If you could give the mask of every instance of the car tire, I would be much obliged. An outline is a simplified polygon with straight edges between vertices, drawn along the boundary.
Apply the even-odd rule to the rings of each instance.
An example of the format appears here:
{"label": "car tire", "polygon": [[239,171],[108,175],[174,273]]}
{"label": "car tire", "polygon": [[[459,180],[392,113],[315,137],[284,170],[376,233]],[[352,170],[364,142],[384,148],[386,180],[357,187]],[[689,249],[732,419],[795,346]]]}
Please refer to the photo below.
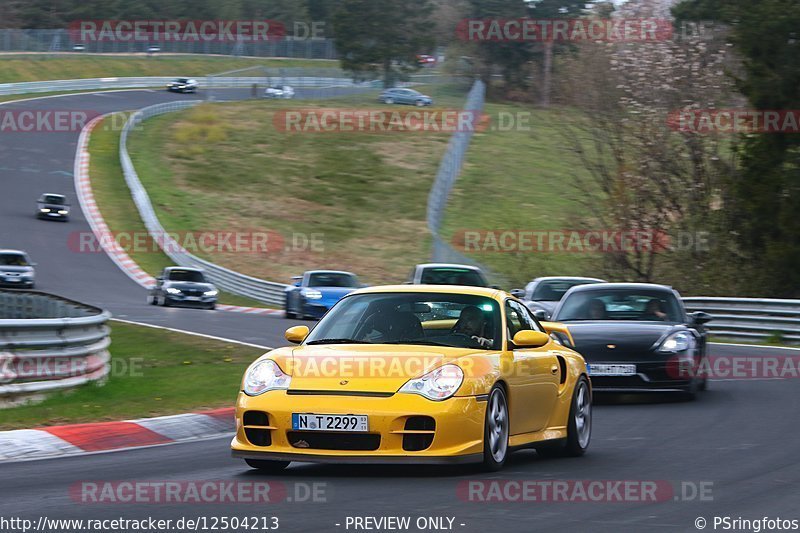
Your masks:
{"label": "car tire", "polygon": [[507,401],[505,392],[502,386],[496,383],[489,393],[487,402],[484,426],[483,470],[491,472],[495,472],[502,469],[506,461],[509,451],[509,427],[510,421]]}
{"label": "car tire", "polygon": [[591,440],[591,392],[587,378],[582,375],[576,384],[572,397],[567,428],[567,438],[543,444],[535,447],[540,456],[549,458],[569,456],[576,457],[585,454]]}
{"label": "car tire", "polygon": [[214,310],[216,309],[216,305],[215,303],[211,303],[207,305],[207,309],[210,310]]}
{"label": "car tire", "polygon": [[285,318],[290,319],[296,319],[297,317],[296,313],[290,311],[289,297],[288,294],[285,298],[284,306],[284,310]]}
{"label": "car tire", "polygon": [[289,461],[266,460],[254,459],[245,459],[246,464],[252,468],[265,473],[278,473],[284,470],[290,463]]}
{"label": "car tire", "polygon": [[156,301],[155,297],[151,294],[150,293],[147,297],[147,303],[150,305],[156,305],[157,302]]}
{"label": "car tire", "polygon": [[570,415],[568,426],[568,434],[564,451],[566,455],[575,457],[583,455],[588,448],[591,439],[592,417],[592,404],[591,391],[588,380],[585,376],[581,376],[576,384],[570,409]]}

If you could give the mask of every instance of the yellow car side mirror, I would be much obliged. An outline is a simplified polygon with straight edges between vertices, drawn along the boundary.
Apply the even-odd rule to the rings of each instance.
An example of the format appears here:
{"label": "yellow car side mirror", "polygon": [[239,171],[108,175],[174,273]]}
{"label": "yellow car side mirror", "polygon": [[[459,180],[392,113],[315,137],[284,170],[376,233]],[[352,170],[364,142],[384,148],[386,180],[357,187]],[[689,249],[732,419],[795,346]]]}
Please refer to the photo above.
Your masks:
{"label": "yellow car side mirror", "polygon": [[513,338],[512,341],[515,346],[521,348],[537,348],[546,345],[551,340],[550,336],[546,333],[530,330],[523,330],[516,333]]}
{"label": "yellow car side mirror", "polygon": [[296,344],[300,344],[307,337],[309,333],[309,327],[302,325],[292,327],[286,330],[285,335],[285,339],[290,342]]}

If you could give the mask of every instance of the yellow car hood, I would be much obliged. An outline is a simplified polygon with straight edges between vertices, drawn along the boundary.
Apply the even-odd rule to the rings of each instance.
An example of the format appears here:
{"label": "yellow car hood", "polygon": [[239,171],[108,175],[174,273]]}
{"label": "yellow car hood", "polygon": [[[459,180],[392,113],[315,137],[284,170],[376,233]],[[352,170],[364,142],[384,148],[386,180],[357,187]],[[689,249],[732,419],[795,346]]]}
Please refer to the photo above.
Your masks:
{"label": "yellow car hood", "polygon": [[439,366],[476,352],[468,349],[422,346],[378,345],[322,345],[297,347],[291,350],[280,350],[270,354],[287,374],[292,375],[290,390],[299,391],[319,391],[385,393],[394,393],[410,379],[417,378]]}

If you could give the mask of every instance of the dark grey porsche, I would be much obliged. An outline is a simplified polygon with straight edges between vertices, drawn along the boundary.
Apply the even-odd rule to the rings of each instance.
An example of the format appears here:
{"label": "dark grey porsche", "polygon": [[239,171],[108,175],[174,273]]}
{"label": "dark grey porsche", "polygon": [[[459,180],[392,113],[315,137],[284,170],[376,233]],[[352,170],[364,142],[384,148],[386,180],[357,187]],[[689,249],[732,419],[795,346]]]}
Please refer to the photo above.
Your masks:
{"label": "dark grey porsche", "polygon": [[670,287],[654,284],[610,283],[577,286],[569,290],[554,311],[552,321],[566,323],[575,342],[575,349],[583,355],[588,364],[594,390],[612,392],[679,392],[693,397],[698,390],[704,390],[707,386],[705,377],[700,377],[696,369],[705,367],[707,333],[704,325],[712,318],[704,312],[687,314],[678,293]]}
{"label": "dark grey porsche", "polygon": [[147,298],[148,303],[152,305],[194,307],[200,307],[208,309],[215,309],[218,296],[218,289],[205,278],[202,270],[193,268],[179,267],[166,267],[161,275],[156,278],[156,284],[150,291]]}

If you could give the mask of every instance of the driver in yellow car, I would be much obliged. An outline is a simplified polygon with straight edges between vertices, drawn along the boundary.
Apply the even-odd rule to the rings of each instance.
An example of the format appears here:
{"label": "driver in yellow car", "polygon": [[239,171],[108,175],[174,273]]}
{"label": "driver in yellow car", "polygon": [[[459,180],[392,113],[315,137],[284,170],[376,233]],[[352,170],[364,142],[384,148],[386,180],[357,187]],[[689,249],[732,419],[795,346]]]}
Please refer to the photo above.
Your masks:
{"label": "driver in yellow car", "polygon": [[453,328],[452,332],[469,336],[483,347],[490,348],[494,343],[494,339],[484,338],[485,321],[482,312],[476,306],[467,306],[462,309],[459,319]]}

